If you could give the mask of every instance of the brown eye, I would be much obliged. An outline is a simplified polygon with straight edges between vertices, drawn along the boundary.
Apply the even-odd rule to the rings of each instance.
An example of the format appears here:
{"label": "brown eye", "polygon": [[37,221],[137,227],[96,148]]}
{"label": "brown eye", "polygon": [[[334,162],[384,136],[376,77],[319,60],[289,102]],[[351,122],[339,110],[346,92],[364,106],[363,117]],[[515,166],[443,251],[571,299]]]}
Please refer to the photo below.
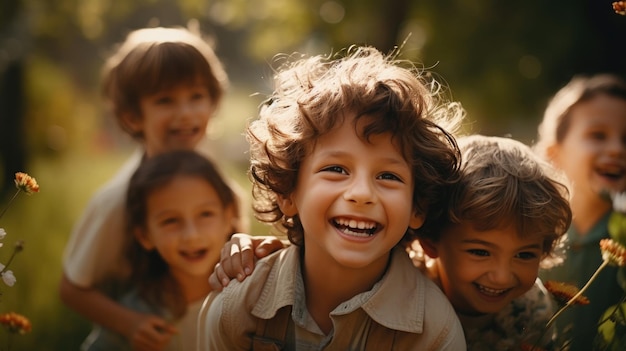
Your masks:
{"label": "brown eye", "polygon": [[347,174],[347,170],[346,172],[342,167],[338,166],[328,166],[330,167],[323,168],[322,171],[325,172],[332,172],[336,173]]}
{"label": "brown eye", "polygon": [[473,255],[485,257],[490,255],[488,251],[480,249],[472,249],[467,251]]}
{"label": "brown eye", "polygon": [[538,257],[534,252],[520,252],[514,257],[526,260],[534,259]]}

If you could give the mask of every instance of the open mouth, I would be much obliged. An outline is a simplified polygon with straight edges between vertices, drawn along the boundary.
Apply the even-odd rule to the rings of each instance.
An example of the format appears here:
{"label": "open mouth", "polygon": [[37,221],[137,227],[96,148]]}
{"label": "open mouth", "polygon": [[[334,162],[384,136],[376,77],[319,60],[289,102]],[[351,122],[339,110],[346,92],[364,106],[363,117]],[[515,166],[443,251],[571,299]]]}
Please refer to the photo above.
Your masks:
{"label": "open mouth", "polygon": [[335,218],[332,222],[334,226],[344,233],[348,235],[360,237],[368,237],[373,235],[380,230],[382,226],[376,222],[359,220],[344,218]]}
{"label": "open mouth", "polygon": [[511,290],[511,288],[505,289],[495,289],[491,288],[475,283],[474,284],[481,293],[488,296],[493,297],[497,297],[501,296],[505,294]]}
{"label": "open mouth", "polygon": [[208,251],[207,249],[199,249],[201,250],[187,251],[179,251],[180,255],[189,260],[197,260],[201,259],[207,255]]}
{"label": "open mouth", "polygon": [[626,171],[623,167],[615,166],[601,166],[603,167],[598,167],[596,168],[596,172],[603,177],[607,178],[613,181],[616,181],[624,178]]}
{"label": "open mouth", "polygon": [[182,137],[190,137],[194,136],[198,134],[200,130],[200,128],[196,127],[193,127],[189,128],[184,128],[171,130],[170,132],[173,136]]}

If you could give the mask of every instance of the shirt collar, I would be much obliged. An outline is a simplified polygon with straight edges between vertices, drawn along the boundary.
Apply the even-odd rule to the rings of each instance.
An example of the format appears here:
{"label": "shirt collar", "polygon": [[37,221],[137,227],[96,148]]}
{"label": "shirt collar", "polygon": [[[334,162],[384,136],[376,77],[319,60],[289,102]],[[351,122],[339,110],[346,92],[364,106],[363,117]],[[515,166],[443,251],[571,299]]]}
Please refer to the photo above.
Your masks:
{"label": "shirt collar", "polygon": [[[339,315],[352,312],[358,308],[362,308],[374,321],[388,328],[413,333],[422,333],[424,323],[426,284],[434,284],[423,275],[412,263],[404,249],[398,247],[393,249],[389,267],[380,281],[376,283],[371,290],[357,295],[337,307],[330,315]],[[257,302],[253,307],[252,314],[258,318],[269,319],[273,317],[278,309],[290,305],[296,307],[296,291],[305,291],[300,271],[299,247],[291,246],[278,254]],[[305,308],[304,303],[297,307]]]}

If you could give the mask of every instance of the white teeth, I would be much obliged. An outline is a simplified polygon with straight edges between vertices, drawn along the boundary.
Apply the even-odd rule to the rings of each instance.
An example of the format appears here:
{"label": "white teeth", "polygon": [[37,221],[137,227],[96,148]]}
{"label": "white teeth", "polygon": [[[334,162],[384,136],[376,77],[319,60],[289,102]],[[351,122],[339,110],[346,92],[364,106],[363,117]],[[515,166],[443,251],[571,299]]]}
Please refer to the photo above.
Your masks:
{"label": "white teeth", "polygon": [[364,230],[365,229],[372,229],[376,227],[376,223],[374,222],[356,221],[358,220],[350,219],[339,218],[335,220],[337,224],[351,228]]}
{"label": "white teeth", "polygon": [[358,232],[353,231],[346,227],[347,228],[342,229],[342,232],[348,235],[359,237],[368,237],[370,236],[368,233]]}
{"label": "white teeth", "polygon": [[497,296],[509,290],[507,289],[494,289],[490,288],[477,284],[476,284],[479,290],[484,293],[490,295]]}

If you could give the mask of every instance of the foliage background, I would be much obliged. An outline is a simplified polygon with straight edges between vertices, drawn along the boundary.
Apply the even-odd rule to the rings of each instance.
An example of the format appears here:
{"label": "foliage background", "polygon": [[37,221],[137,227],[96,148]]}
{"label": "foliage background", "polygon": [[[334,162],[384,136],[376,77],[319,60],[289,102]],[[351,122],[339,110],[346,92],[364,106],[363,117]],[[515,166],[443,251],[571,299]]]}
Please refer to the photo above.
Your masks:
{"label": "foliage background", "polygon": [[[218,152],[223,158],[230,174],[247,187],[245,143],[241,134],[247,119],[253,117],[264,94],[270,92],[271,60],[276,53],[303,52],[313,54],[331,53],[352,44],[371,44],[386,52],[403,43],[401,55],[433,71],[448,87],[447,95],[462,102],[468,112],[467,131],[493,135],[508,135],[531,144],[548,98],[574,75],[607,72],[626,76],[625,16],[615,15],[608,0],[577,0],[565,2],[534,0],[515,2],[492,0],[144,0],[115,1],[101,0],[2,0],[0,8],[0,202],[6,203],[15,171],[25,171],[37,178],[42,192],[29,198],[20,197],[0,223],[7,232],[6,245],[19,238],[26,241],[26,249],[17,258],[13,267],[18,281],[14,287],[2,289],[0,313],[10,309],[28,316],[33,321],[33,332],[16,340],[17,350],[76,350],[91,326],[59,302],[57,286],[61,273],[62,252],[72,226],[92,193],[116,171],[134,146],[102,108],[98,89],[100,68],[113,44],[120,42],[130,30],[145,26],[186,25],[191,18],[197,20],[203,32],[215,38],[216,48],[232,80],[228,97],[210,131]],[[5,261],[10,250],[0,249],[0,262]],[[266,233],[265,227],[254,226],[253,233]],[[0,333],[0,343],[7,336]]]}

